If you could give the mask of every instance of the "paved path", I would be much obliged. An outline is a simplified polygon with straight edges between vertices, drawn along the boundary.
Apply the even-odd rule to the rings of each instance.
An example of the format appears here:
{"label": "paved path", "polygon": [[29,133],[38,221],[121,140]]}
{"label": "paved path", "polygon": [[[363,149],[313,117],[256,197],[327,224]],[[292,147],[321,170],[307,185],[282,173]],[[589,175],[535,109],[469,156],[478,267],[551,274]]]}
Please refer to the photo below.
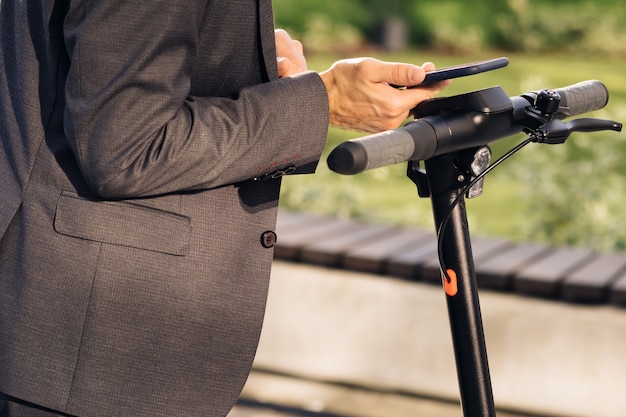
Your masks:
{"label": "paved path", "polygon": [[[459,404],[392,392],[383,392],[296,378],[257,371],[253,371],[245,388],[240,402],[227,417],[462,417],[462,411]],[[528,414],[519,414],[498,410],[498,417],[530,417]],[[543,417],[534,414],[532,417]]]}

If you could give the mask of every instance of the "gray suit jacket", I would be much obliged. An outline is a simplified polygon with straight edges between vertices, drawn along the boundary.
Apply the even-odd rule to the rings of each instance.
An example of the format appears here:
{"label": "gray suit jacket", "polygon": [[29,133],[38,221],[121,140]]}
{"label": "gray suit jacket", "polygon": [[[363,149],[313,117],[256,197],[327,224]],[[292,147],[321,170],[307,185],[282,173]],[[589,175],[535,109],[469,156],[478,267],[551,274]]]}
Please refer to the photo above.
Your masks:
{"label": "gray suit jacket", "polygon": [[76,0],[0,1],[0,373],[0,392],[50,408],[79,416],[223,416],[234,403],[249,373],[261,328],[272,256],[272,233],[282,172],[309,171],[321,154],[327,131],[327,99],[321,78],[313,73],[277,80],[271,0]]}

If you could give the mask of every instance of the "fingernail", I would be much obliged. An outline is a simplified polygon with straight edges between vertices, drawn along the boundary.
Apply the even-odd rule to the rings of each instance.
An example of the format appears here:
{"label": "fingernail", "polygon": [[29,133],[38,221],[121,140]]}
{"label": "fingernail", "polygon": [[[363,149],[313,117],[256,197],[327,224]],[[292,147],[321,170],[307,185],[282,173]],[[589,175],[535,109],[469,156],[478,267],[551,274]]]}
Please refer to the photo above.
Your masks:
{"label": "fingernail", "polygon": [[409,77],[410,81],[415,82],[416,82],[420,81],[421,77],[421,72],[419,68],[411,68],[409,72]]}

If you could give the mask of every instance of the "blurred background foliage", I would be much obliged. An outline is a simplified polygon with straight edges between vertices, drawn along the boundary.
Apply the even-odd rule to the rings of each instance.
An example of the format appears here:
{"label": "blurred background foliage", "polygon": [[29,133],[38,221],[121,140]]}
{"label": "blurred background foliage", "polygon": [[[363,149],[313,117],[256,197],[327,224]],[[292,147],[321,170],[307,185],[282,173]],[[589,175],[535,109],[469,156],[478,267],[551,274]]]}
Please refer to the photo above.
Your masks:
{"label": "blurred background foliage", "polygon": [[546,52],[565,52],[626,55],[626,5],[623,0],[552,0],[548,2],[537,0],[449,0],[427,1],[379,0],[274,0],[274,6],[277,23],[301,38],[309,50],[347,50],[383,39],[386,31],[393,31],[393,27],[403,26],[408,44],[412,46],[436,48],[442,50],[471,53],[482,48],[504,49],[511,51]]}
{"label": "blurred background foliage", "polygon": [[[607,85],[612,96],[606,109],[586,115],[625,122],[626,118],[626,4],[622,0],[570,1],[507,0],[439,0],[435,2],[392,0],[273,0],[277,25],[288,30],[304,44],[310,69],[323,70],[342,57],[368,55],[387,60],[420,63],[428,60],[442,66],[506,55],[511,59],[508,68],[455,81],[443,94],[451,95],[500,84],[510,96],[529,91],[566,86],[587,79],[599,79]],[[486,177],[484,196],[468,201],[468,214],[472,233],[502,237],[516,241],[535,241],[555,245],[586,246],[602,251],[626,251],[626,134],[612,133],[574,134],[564,145],[555,146],[531,144]],[[433,228],[429,201],[418,199],[414,185],[405,177],[405,164],[370,171],[354,176],[342,176],[332,173],[326,166],[326,156],[339,143],[362,134],[331,128],[325,152],[315,175],[288,177],[284,179],[280,205],[286,209],[414,227]],[[495,159],[519,142],[522,135],[500,141],[492,145]]]}

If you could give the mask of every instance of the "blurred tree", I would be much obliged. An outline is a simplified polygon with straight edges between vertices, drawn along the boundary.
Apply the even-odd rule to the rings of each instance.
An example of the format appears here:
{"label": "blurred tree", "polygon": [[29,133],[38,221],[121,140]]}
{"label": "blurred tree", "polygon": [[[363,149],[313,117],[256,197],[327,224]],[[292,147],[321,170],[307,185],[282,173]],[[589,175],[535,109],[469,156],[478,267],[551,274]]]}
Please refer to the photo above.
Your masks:
{"label": "blurred tree", "polygon": [[408,44],[408,21],[401,5],[407,3],[399,0],[364,0],[365,5],[375,17],[373,25],[370,29],[369,38],[384,49],[390,52],[397,52],[405,50]]}

